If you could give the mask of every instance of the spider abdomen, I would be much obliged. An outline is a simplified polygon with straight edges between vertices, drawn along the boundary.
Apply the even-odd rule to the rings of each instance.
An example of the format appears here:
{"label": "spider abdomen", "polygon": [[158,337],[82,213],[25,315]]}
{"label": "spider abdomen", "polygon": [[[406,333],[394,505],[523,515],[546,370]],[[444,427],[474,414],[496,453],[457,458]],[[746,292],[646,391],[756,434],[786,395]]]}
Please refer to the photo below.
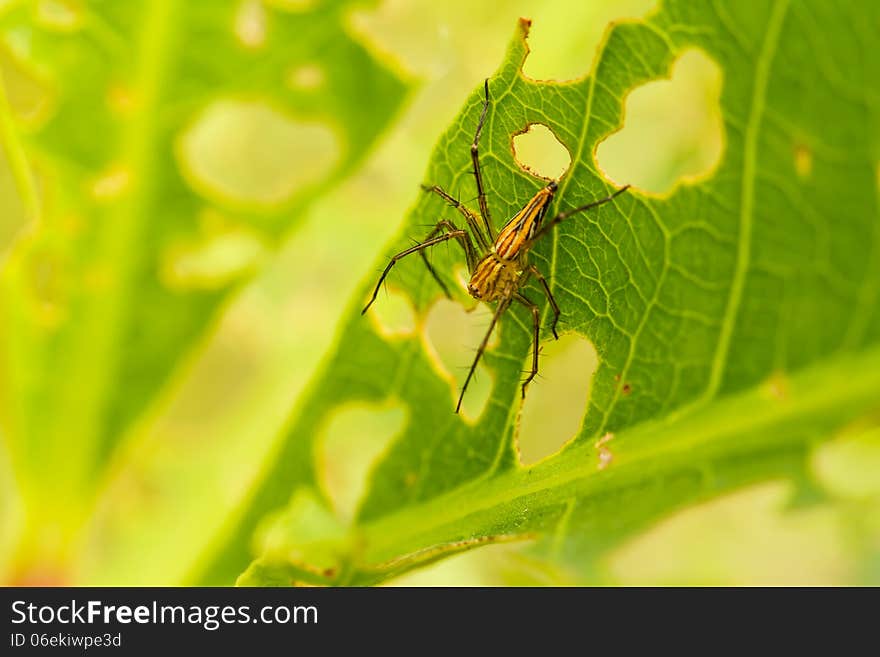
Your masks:
{"label": "spider abdomen", "polygon": [[538,191],[526,205],[502,228],[493,245],[493,250],[501,258],[505,260],[514,260],[529,249],[532,241],[540,228],[544,216],[557,190],[557,185],[556,181],[551,181],[548,185]]}

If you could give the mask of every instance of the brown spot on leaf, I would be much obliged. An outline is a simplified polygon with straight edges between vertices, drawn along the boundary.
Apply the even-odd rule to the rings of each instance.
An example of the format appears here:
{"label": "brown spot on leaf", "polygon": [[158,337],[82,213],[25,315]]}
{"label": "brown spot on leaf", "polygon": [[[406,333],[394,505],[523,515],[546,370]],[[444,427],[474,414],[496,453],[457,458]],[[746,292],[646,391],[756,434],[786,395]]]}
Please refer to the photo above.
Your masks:
{"label": "brown spot on leaf", "polygon": [[606,446],[614,437],[614,433],[608,432],[596,441],[595,446],[598,452],[598,469],[603,470],[609,466],[613,460],[613,454],[610,449]]}
{"label": "brown spot on leaf", "polygon": [[806,144],[796,144],[794,148],[794,159],[795,169],[797,173],[801,178],[805,178],[809,177],[812,171],[813,154],[811,149]]}
{"label": "brown spot on leaf", "polygon": [[789,381],[783,372],[777,371],[771,375],[767,382],[767,389],[771,397],[778,400],[785,400],[789,395]]}

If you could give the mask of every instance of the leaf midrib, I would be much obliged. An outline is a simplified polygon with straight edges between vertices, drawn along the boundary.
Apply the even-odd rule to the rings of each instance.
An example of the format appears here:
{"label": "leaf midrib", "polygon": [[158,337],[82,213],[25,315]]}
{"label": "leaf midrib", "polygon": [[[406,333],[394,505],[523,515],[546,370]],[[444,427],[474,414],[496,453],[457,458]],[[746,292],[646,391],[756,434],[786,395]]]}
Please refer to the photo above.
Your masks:
{"label": "leaf midrib", "polygon": [[[75,328],[74,347],[66,366],[80,376],[66,379],[69,384],[62,392],[59,416],[68,418],[64,425],[54,425],[62,433],[54,439],[61,443],[72,433],[79,437],[78,459],[64,468],[76,484],[86,485],[90,474],[87,464],[92,463],[97,449],[103,406],[109,398],[107,391],[115,377],[121,358],[119,347],[123,332],[128,325],[123,319],[132,300],[127,293],[138,264],[138,251],[129,247],[137,242],[147,224],[150,188],[158,152],[154,146],[159,128],[159,107],[165,75],[172,54],[169,47],[174,29],[178,0],[158,0],[151,4],[140,40],[136,47],[137,70],[132,92],[138,104],[131,118],[126,121],[121,142],[119,163],[131,176],[129,189],[124,191],[117,210],[109,210],[108,225],[97,248],[100,254],[99,261],[109,263],[108,288],[94,299],[101,311],[92,313]],[[66,450],[58,450],[58,454],[67,454]]]}
{"label": "leaf midrib", "polygon": [[[652,462],[654,474],[692,460],[697,463],[699,450],[716,449],[723,456],[759,443],[724,440],[733,437],[766,435],[761,430],[786,421],[844,413],[853,415],[877,405],[876,391],[880,383],[880,346],[863,354],[840,356],[802,372],[786,383],[787,398],[775,397],[767,384],[760,384],[743,393],[716,401],[715,405],[678,418],[676,422],[650,422],[628,429],[613,439],[614,463],[606,470],[598,471],[593,444],[579,445],[529,468],[519,467],[496,476],[480,478],[437,498],[401,510],[361,526],[360,538],[367,547],[364,556],[367,569],[381,569],[384,561],[400,561],[401,545],[426,547],[424,537],[435,536],[449,526],[449,533],[441,543],[485,536],[486,514],[526,498],[539,501],[538,508],[565,505],[573,495],[568,485],[577,483],[580,493],[606,485],[612,489],[633,480],[645,480],[645,463]],[[759,444],[766,447],[791,437],[771,435]],[[510,518],[496,517],[494,525]],[[534,514],[537,506],[531,504],[528,511]]]}

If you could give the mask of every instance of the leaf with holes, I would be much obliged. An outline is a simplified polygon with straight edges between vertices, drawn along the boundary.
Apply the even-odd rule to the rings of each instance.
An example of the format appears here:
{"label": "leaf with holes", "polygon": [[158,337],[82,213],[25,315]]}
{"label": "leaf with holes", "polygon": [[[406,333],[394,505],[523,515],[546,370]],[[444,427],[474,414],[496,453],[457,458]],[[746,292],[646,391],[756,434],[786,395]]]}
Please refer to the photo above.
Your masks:
{"label": "leaf with holes", "polygon": [[[21,195],[39,218],[6,259],[0,284],[0,417],[28,512],[16,567],[25,578],[30,567],[61,573],[107,466],[133,426],[205,334],[222,304],[250,277],[313,200],[351,173],[400,107],[408,84],[350,36],[346,26],[349,3],[341,0],[309,8],[279,7],[254,0],[227,0],[205,3],[164,0],[157,2],[4,2],[0,11],[0,49],[5,69],[32,80],[44,93],[25,115],[13,117],[14,102],[0,106],[4,141],[19,182]],[[371,97],[368,108],[356,100]]]}
{"label": "leaf with holes", "polygon": [[[499,341],[484,357],[492,382],[488,402],[475,420],[453,414],[455,387],[420,334],[440,291],[416,256],[403,261],[388,283],[408,298],[417,315],[417,333],[392,336],[358,313],[376,278],[371,271],[344,319],[336,350],[295,414],[285,443],[201,581],[226,581],[248,562],[248,546],[257,545],[258,556],[239,581],[250,584],[298,582],[374,583],[462,550],[503,540],[529,541],[533,551],[580,577],[589,573],[594,557],[668,512],[752,481],[784,477],[808,486],[810,447],[877,408],[880,391],[880,227],[878,184],[880,97],[877,92],[880,14],[873,4],[775,1],[730,3],[669,1],[647,19],[609,28],[589,78],[566,83],[539,82],[521,75],[528,24],[524,21],[501,68],[488,80],[492,103],[481,143],[481,161],[494,220],[499,227],[545,183],[517,167],[510,140],[532,122],[546,125],[572,156],[550,213],[599,199],[611,190],[594,161],[597,144],[621,127],[624,99],[636,87],[668,75],[678,57],[700,48],[723,72],[721,107],[725,142],[719,165],[711,174],[658,198],[635,190],[592,212],[569,220],[533,247],[533,261],[548,277],[563,314],[564,330],[591,340],[599,357],[580,431],[560,452],[532,466],[520,465],[517,449],[520,377],[530,353],[529,316],[514,306],[502,320]],[[316,461],[326,427],[341,406],[369,403],[402,406],[406,422],[376,461],[353,521],[334,513],[336,501],[326,482],[326,463]],[[424,181],[442,185],[465,201],[476,196],[468,150],[481,108],[482,85],[440,140],[430,160]],[[435,196],[420,196],[390,254],[405,247],[441,217],[459,218]],[[462,261],[452,248],[436,250],[433,263],[452,287]],[[540,288],[531,282],[526,294],[540,300]],[[543,341],[550,338],[545,304]],[[459,301],[472,303],[457,284]]]}

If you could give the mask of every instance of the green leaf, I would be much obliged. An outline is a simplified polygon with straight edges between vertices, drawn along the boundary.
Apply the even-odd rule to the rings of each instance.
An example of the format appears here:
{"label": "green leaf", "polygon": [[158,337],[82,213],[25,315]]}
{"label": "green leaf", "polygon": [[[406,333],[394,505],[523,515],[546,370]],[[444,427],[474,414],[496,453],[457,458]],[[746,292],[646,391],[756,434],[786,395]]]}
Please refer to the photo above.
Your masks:
{"label": "green leaf", "polygon": [[54,0],[42,2],[5,2],[0,9],[0,55],[45,91],[37,110],[13,118],[5,101],[0,104],[0,126],[23,200],[38,216],[7,258],[0,283],[0,417],[24,500],[27,526],[19,548],[24,571],[31,562],[43,568],[60,567],[90,509],[108,464],[138,421],[188,359],[224,305],[252,275],[313,201],[351,173],[399,109],[408,84],[351,37],[345,23],[352,4],[341,0],[300,7],[256,0],[124,2]]}
{"label": "green leaf", "polygon": [[[510,149],[511,136],[535,122],[547,125],[573,156],[555,202],[556,211],[581,205],[610,192],[592,157],[598,143],[621,126],[625,94],[647,81],[667,76],[675,59],[690,48],[701,48],[723,71],[722,109],[725,146],[721,163],[710,176],[657,198],[632,190],[612,203],[568,221],[534,247],[533,260],[548,277],[563,313],[564,329],[590,338],[601,358],[580,434],[560,453],[530,468],[518,464],[516,442],[520,371],[527,367],[530,339],[528,314],[515,306],[502,320],[500,343],[484,357],[495,378],[490,400],[475,424],[453,414],[448,383],[438,372],[420,337],[385,337],[359,311],[375,279],[371,272],[344,320],[335,352],[297,410],[285,441],[239,518],[217,542],[224,546],[202,581],[227,581],[254,548],[261,554],[239,581],[250,584],[302,581],[309,567],[288,555],[317,545],[305,534],[291,530],[283,547],[252,540],[254,527],[269,512],[298,516],[287,504],[293,490],[323,491],[324,472],[314,456],[324,425],[341,404],[391,399],[408,409],[407,425],[372,470],[370,485],[347,535],[324,549],[339,558],[341,567],[307,582],[374,583],[461,550],[501,540],[529,540],[539,554],[588,576],[593,558],[665,513],[746,483],[779,477],[810,480],[806,462],[811,446],[877,406],[880,395],[880,220],[878,182],[880,115],[878,44],[880,13],[873,3],[774,2],[728,3],[670,1],[642,22],[620,23],[609,29],[590,76],[570,83],[540,82],[522,76],[527,23],[522,24],[501,67],[488,81],[492,102],[481,144],[481,160],[496,227],[513,215],[543,183],[518,168]],[[468,151],[483,98],[479,87],[435,148],[424,181],[441,185],[464,200],[476,197]],[[389,283],[405,291],[421,319],[441,293],[416,256],[397,267]],[[435,197],[421,196],[388,254],[406,247],[440,217],[460,218]],[[450,272],[456,251],[436,249],[434,266]],[[536,285],[527,294],[542,298]]]}

